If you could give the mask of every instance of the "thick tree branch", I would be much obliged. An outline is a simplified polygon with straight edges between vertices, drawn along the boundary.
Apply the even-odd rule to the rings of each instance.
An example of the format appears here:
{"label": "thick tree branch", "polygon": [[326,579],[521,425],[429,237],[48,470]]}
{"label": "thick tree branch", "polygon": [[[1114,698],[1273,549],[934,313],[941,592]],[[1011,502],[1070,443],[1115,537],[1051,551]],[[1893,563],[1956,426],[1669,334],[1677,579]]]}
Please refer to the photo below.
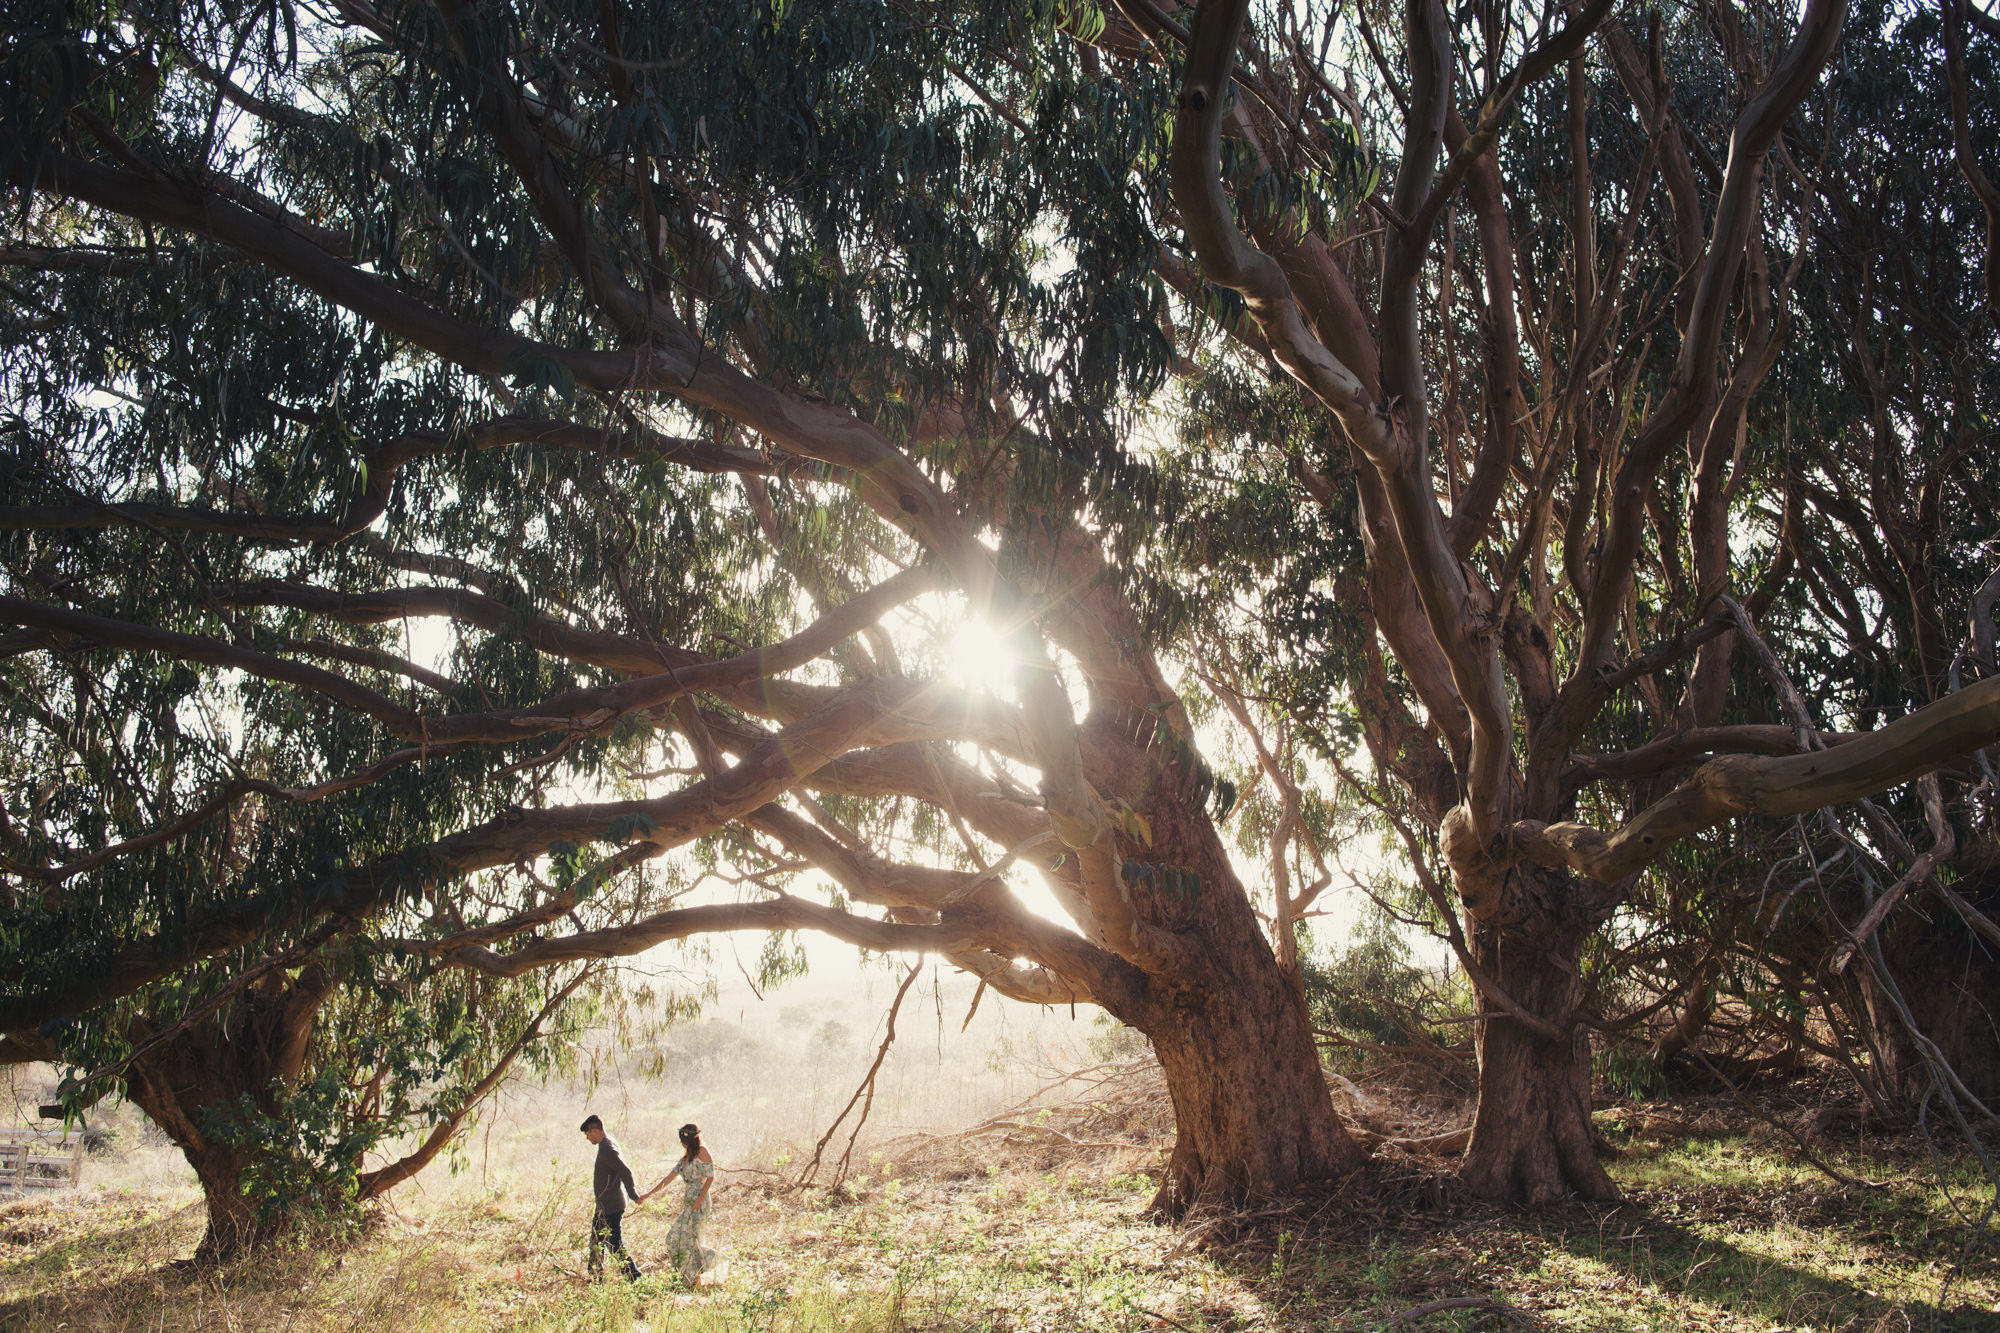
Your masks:
{"label": "thick tree branch", "polygon": [[1566,866],[1591,879],[1611,883],[1644,868],[1685,837],[1739,815],[1786,816],[1866,797],[1931,773],[1951,759],[2000,741],[2000,676],[1973,684],[1874,732],[1856,735],[1834,748],[1781,757],[1732,755],[1710,760],[1678,787],[1611,834],[1577,823],[1516,822],[1511,831],[1513,844],[1526,858],[1544,865]]}
{"label": "thick tree branch", "polygon": [[262,543],[338,542],[369,527],[386,512],[400,468],[411,462],[467,449],[479,450],[531,444],[572,449],[624,460],[670,463],[703,473],[769,473],[772,463],[754,450],[662,435],[648,430],[621,431],[557,421],[502,417],[455,434],[411,433],[364,452],[359,460],[367,480],[340,514],[290,516],[145,503],[0,506],[0,529],[35,530],[133,526],[165,531],[194,531],[236,536]]}
{"label": "thick tree branch", "polygon": [[703,660],[614,685],[573,689],[521,708],[439,715],[416,712],[343,676],[216,639],[161,630],[0,596],[0,622],[74,636],[98,646],[157,652],[185,660],[238,669],[252,675],[305,688],[372,717],[400,740],[436,745],[467,742],[506,743],[553,731],[602,731],[626,715],[658,708],[689,693],[733,690],[801,666],[874,623],[890,609],[931,588],[931,573],[920,567],[897,574],[853,598],[790,639],[725,659]]}
{"label": "thick tree branch", "polygon": [[[1661,738],[1633,750],[1604,754],[1572,754],[1564,777],[1573,784],[1598,781],[1640,780],[1718,753],[1785,755],[1798,753],[1798,732],[1793,726],[1753,724],[1696,728]],[[1829,746],[1853,739],[1849,734],[1817,731],[1812,734],[1819,745]]]}
{"label": "thick tree branch", "polygon": [[278,885],[256,892],[126,946],[94,968],[74,968],[54,987],[0,996],[0,1032],[33,1029],[54,1018],[114,1001],[187,964],[233,949],[275,929],[300,925],[330,915],[362,920],[435,884],[538,856],[559,841],[577,845],[614,837],[664,852],[711,833],[768,803],[847,750],[882,743],[901,725],[894,720],[897,710],[918,700],[923,688],[870,681],[848,688],[818,712],[787,728],[723,773],[659,798],[516,811],[438,840],[340,871],[325,892],[300,894],[298,885]]}
{"label": "thick tree branch", "polygon": [[988,947],[981,924],[967,917],[936,925],[910,926],[856,915],[801,898],[786,896],[752,903],[719,904],[673,909],[624,925],[580,932],[559,939],[537,940],[503,955],[479,946],[456,950],[440,959],[445,965],[472,968],[495,976],[518,976],[539,967],[580,960],[607,960],[631,957],[661,944],[710,933],[811,929],[858,946],[882,952],[966,952]]}

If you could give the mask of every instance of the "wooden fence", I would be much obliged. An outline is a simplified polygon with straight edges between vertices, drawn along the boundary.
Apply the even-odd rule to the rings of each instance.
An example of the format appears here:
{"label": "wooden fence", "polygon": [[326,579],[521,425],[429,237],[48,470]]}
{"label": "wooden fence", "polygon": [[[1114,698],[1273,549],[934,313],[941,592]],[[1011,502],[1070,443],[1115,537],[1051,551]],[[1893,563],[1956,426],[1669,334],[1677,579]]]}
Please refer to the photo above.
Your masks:
{"label": "wooden fence", "polygon": [[0,1129],[0,1190],[16,1190],[75,1187],[80,1183],[84,1152],[82,1132],[44,1131],[25,1129]]}

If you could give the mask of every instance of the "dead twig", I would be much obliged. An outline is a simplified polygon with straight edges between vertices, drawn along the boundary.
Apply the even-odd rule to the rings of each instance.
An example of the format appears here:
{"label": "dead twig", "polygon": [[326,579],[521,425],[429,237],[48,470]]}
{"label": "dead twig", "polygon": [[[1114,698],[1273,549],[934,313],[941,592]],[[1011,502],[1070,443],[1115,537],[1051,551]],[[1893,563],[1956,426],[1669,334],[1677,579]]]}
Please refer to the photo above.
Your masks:
{"label": "dead twig", "polygon": [[854,1094],[817,1143],[811,1161],[795,1182],[802,1187],[813,1180],[820,1165],[826,1146],[857,1103],[861,1102],[861,1111],[837,1168],[836,1185],[844,1178],[851,1161],[851,1154],[871,1108],[877,1076],[895,1037],[895,1021],[905,996],[921,970],[921,963],[912,966],[897,991],[888,1012],[885,1035],[872,1064]]}
{"label": "dead twig", "polygon": [[1170,1149],[1122,1141],[1093,1141],[1078,1139],[1052,1127],[1000,1117],[964,1131],[946,1135],[918,1135],[925,1147],[946,1142],[963,1141],[998,1133],[1038,1135],[1081,1149],[1126,1150],[1165,1152]]}
{"label": "dead twig", "polygon": [[1463,1152],[1469,1144],[1472,1133],[1472,1126],[1466,1126],[1434,1135],[1415,1137],[1401,1137],[1386,1135],[1360,1126],[1349,1131],[1366,1146],[1371,1149],[1385,1145],[1418,1155],[1449,1156]]}
{"label": "dead twig", "polygon": [[1927,882],[1939,865],[1950,860],[1956,849],[1955,833],[1946,817],[1941,786],[1935,772],[1919,778],[1919,786],[1934,841],[1933,846],[1916,859],[1905,875],[1880,897],[1833,955],[1830,970],[1837,975],[1845,969],[1861,946],[1885,920],[1890,911],[1908,891]]}

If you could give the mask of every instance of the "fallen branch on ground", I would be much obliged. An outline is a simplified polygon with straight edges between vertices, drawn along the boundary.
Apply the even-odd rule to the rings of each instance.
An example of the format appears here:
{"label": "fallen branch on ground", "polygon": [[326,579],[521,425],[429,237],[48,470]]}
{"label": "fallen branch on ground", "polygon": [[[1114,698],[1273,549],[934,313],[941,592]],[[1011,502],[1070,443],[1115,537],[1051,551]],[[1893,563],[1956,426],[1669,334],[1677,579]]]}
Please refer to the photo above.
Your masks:
{"label": "fallen branch on ground", "polygon": [[1125,1141],[1094,1141],[1078,1139],[1049,1126],[1011,1119],[1015,1113],[1011,1112],[962,1131],[935,1135],[920,1132],[907,1136],[918,1141],[915,1146],[927,1147],[942,1143],[965,1141],[997,1133],[1021,1132],[1051,1138],[1073,1147],[1088,1149],[1129,1150],[1167,1152],[1168,1148]]}
{"label": "fallen branch on ground", "polygon": [[1416,1137],[1393,1137],[1360,1127],[1351,1127],[1349,1133],[1371,1150],[1379,1146],[1386,1145],[1413,1153],[1446,1156],[1463,1152],[1470,1142],[1472,1126],[1463,1127],[1435,1135]]}

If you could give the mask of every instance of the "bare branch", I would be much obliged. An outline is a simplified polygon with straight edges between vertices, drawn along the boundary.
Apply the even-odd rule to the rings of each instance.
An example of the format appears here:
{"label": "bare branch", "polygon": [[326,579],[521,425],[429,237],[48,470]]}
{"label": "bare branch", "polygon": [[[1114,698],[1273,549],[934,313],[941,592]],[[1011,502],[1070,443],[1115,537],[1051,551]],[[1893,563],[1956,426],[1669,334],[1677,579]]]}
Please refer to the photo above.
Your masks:
{"label": "bare branch", "polygon": [[360,1201],[376,1198],[423,1169],[449,1144],[468,1114],[498,1086],[518,1057],[540,1036],[544,1024],[596,970],[587,965],[548,999],[515,1040],[480,1081],[467,1091],[454,1112],[434,1124],[421,1145],[396,1161],[359,1175],[356,1196]]}
{"label": "bare branch", "polygon": [[854,1145],[872,1107],[877,1076],[895,1037],[895,1022],[905,995],[921,971],[921,963],[912,966],[896,992],[887,1014],[885,1034],[873,1062],[850,1100],[830,1124],[816,1145],[812,1158],[798,1178],[797,1184],[808,1185],[817,1173],[826,1145],[858,1101],[866,1098],[836,1172],[836,1183],[845,1178]]}
{"label": "bare branch", "polygon": [[1792,43],[1734,123],[1729,161],[1676,364],[1666,394],[1637,432],[1618,471],[1604,543],[1584,617],[1584,631],[1574,673],[1564,688],[1562,743],[1566,748],[1590,710],[1577,698],[1590,692],[1589,682],[1602,662],[1639,551],[1647,496],[1671,445],[1685,438],[1713,396],[1714,375],[1730,302],[1757,217],[1766,155],[1791,113],[1813,85],[1831,55],[1845,18],[1846,0],[1809,0]]}
{"label": "bare branch", "polygon": [[1845,969],[1860,946],[1870,938],[1906,893],[1928,881],[1940,864],[1950,860],[1956,849],[1956,836],[1946,816],[1940,783],[1935,773],[1920,778],[1919,787],[1934,842],[1892,887],[1881,895],[1836,951],[1829,965],[1831,971],[1837,975]]}

